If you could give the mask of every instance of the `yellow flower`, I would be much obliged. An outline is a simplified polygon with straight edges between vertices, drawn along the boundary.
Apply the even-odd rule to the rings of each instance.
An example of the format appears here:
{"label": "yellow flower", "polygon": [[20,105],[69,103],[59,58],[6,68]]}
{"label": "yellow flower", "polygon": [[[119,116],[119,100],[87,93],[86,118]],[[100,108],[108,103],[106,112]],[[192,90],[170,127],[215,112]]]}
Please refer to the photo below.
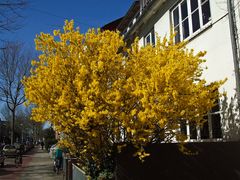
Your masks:
{"label": "yellow flower", "polygon": [[[87,162],[89,157],[99,168],[102,158],[108,156],[110,151],[114,149],[116,144],[123,143],[116,147],[120,150],[128,143],[132,143],[138,150],[137,156],[142,160],[149,155],[141,148],[152,142],[152,138],[166,139],[170,140],[176,138],[180,141],[185,141],[186,137],[177,134],[179,127],[179,120],[184,119],[201,125],[203,117],[213,106],[219,95],[217,90],[225,81],[214,82],[207,84],[201,77],[203,70],[202,62],[206,61],[202,59],[205,52],[195,53],[191,50],[187,50],[184,43],[174,44],[173,35],[169,38],[158,39],[155,47],[149,46],[140,48],[137,39],[129,48],[119,32],[103,31],[92,29],[82,35],[77,27],[75,30],[73,21],[66,21],[62,31],[54,30],[52,35],[42,33],[35,38],[36,49],[40,51],[39,59],[32,62],[33,67],[31,71],[31,75],[23,80],[25,87],[25,92],[28,103],[33,105],[32,120],[43,122],[49,121],[58,132],[64,133],[63,144],[70,149],[72,154],[77,154]],[[155,133],[164,130],[165,135]]]}

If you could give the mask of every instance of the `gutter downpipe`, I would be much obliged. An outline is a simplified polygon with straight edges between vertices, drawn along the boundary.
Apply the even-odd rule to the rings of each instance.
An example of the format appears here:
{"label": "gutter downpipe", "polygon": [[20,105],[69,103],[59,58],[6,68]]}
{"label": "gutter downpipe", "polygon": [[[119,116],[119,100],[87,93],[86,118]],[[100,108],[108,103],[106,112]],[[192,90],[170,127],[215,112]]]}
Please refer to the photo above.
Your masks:
{"label": "gutter downpipe", "polygon": [[[236,25],[234,20],[235,20],[234,8],[233,3],[235,3],[231,0],[227,0],[227,4],[229,20],[230,33],[232,46],[233,57],[234,65],[235,76],[236,84],[236,89],[238,104],[239,109],[240,107],[240,79],[239,64],[239,60],[237,48],[237,42],[236,29]],[[240,113],[240,108],[239,111]]]}

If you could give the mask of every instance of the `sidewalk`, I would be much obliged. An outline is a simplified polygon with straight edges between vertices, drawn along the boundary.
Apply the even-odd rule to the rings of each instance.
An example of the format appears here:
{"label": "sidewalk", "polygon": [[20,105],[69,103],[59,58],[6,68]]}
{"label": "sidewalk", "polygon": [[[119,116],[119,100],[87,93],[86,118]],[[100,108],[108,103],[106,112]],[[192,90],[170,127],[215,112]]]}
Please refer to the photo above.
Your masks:
{"label": "sidewalk", "polygon": [[17,168],[15,166],[14,159],[6,159],[4,168],[0,168],[0,180],[62,180],[63,178],[62,174],[57,175],[57,174],[53,172],[53,162],[46,151],[45,150],[41,150],[40,147],[35,147],[34,149],[23,155],[23,165]]}
{"label": "sidewalk", "polygon": [[20,176],[19,180],[62,180],[63,178],[62,174],[60,173],[58,176],[57,174],[53,172],[53,162],[51,158],[49,157],[48,153],[44,150],[42,150],[38,147],[35,148],[35,152],[32,156],[31,154],[31,160],[23,170],[20,175]]}

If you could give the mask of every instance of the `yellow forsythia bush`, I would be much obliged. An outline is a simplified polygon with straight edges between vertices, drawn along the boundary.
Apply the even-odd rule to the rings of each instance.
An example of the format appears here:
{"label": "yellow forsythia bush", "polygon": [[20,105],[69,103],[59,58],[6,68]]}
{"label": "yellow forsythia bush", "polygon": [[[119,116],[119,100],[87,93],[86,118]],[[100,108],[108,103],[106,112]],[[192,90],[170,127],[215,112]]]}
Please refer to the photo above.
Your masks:
{"label": "yellow forsythia bush", "polygon": [[143,147],[147,144],[156,141],[171,141],[175,139],[183,142],[186,138],[179,132],[179,123],[186,120],[198,124],[203,123],[203,117],[214,105],[215,100],[219,95],[216,90],[224,81],[208,83],[201,78],[204,52],[194,54],[193,50],[186,49],[184,43],[174,44],[172,35],[169,40],[158,38],[156,46],[139,47],[137,39],[129,48],[119,32],[89,30],[86,34],[80,34],[79,28],[75,29],[73,21],[66,21],[63,30],[54,30],[53,35],[41,33],[36,39],[36,49],[41,52],[39,59],[32,62],[31,76],[24,79],[25,93],[29,104],[33,104],[32,118],[36,121],[44,122],[48,121],[53,124],[56,130],[64,134],[62,142],[73,154],[77,154],[79,158],[86,162],[94,162],[97,168],[101,168],[105,159],[112,156],[115,149],[119,149],[128,143],[134,145],[138,150],[136,154],[140,159],[148,156]]}

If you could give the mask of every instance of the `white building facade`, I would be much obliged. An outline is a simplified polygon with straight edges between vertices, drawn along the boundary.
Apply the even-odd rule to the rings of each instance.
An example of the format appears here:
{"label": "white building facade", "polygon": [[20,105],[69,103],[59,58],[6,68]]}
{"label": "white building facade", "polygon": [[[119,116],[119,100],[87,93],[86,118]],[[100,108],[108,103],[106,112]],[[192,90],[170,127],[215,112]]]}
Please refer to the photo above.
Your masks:
{"label": "white building facade", "polygon": [[[187,48],[192,49],[196,52],[203,51],[207,51],[205,58],[208,61],[204,64],[207,68],[203,73],[203,78],[210,82],[227,79],[226,83],[219,89],[219,92],[226,92],[229,99],[235,95],[236,89],[236,81],[233,54],[232,47],[227,0],[141,0],[139,1],[135,1],[117,27],[124,35],[126,41],[131,43],[135,37],[140,37],[140,46],[144,46],[149,43],[154,45],[156,38],[156,34],[161,37],[165,36],[169,37],[171,29],[173,29],[178,33],[175,37],[175,42],[188,41]],[[197,127],[192,127],[189,125],[183,125],[182,129],[188,136],[190,141],[193,140],[207,140],[205,139],[217,140],[222,138],[221,127],[221,120],[220,109],[219,106],[212,109],[207,118],[209,122],[205,124],[203,128]],[[234,12],[237,20],[236,24],[240,25],[239,21],[240,17],[240,0],[235,0],[234,8]],[[239,45],[239,40],[237,40],[237,45]]]}
{"label": "white building facade", "polygon": [[133,18],[132,21],[134,22],[131,28],[127,27],[128,31],[125,31],[126,38],[132,38],[138,36],[140,39],[140,44],[143,46],[148,43],[154,43],[156,38],[152,37],[157,33],[160,37],[169,36],[171,28],[174,28],[178,33],[175,38],[176,42],[184,40],[188,41],[187,47],[190,49],[193,48],[195,52],[204,51],[208,51],[205,57],[207,61],[204,65],[208,67],[208,69],[204,71],[203,77],[209,82],[220,80],[227,78],[227,82],[221,87],[220,92],[226,91],[229,97],[233,97],[235,93],[236,85],[234,69],[234,65],[232,49],[228,16],[227,1],[217,0],[183,0],[179,1],[175,0],[140,0],[140,7],[139,12],[140,14],[137,20]]}

